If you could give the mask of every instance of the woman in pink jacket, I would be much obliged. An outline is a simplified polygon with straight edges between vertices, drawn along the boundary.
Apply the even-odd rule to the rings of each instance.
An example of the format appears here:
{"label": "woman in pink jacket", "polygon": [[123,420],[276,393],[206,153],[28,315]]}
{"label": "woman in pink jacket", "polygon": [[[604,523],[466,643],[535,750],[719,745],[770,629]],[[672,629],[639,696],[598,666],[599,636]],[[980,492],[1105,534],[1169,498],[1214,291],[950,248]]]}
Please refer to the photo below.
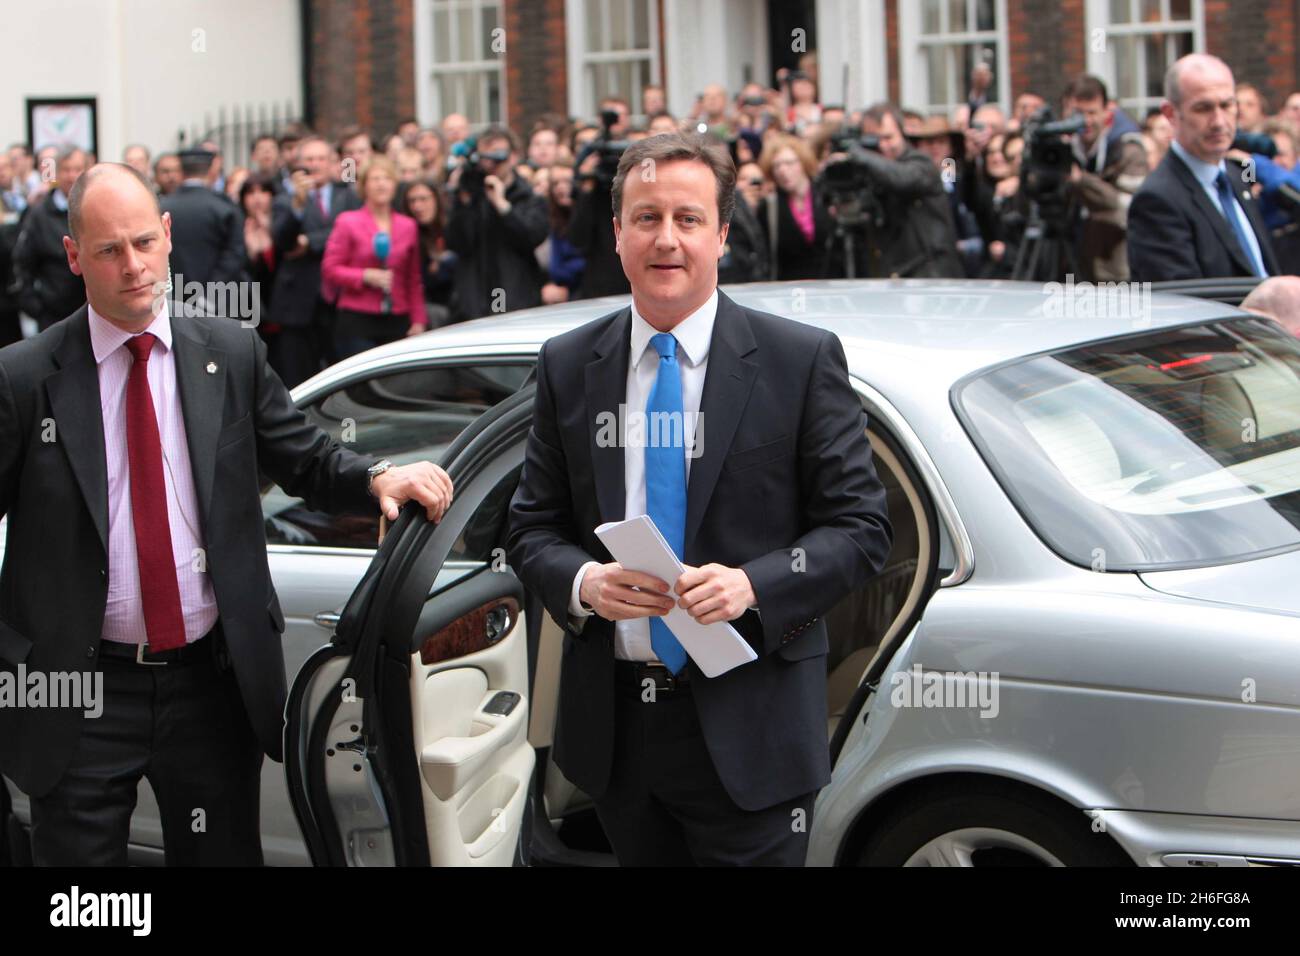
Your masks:
{"label": "woman in pink jacket", "polygon": [[418,227],[415,220],[392,210],[397,184],[396,168],[385,156],[375,156],[359,172],[358,186],[364,205],[359,209],[338,214],[322,259],[322,280],[339,290],[335,336],[337,354],[340,359],[376,346],[427,330],[427,321],[420,270]]}

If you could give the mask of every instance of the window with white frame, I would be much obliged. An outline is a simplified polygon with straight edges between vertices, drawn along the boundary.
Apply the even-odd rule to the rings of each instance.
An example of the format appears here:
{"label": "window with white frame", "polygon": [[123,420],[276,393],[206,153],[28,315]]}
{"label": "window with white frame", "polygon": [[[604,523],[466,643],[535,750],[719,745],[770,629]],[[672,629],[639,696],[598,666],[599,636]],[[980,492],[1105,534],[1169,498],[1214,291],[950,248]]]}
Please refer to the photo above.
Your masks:
{"label": "window with white frame", "polygon": [[422,74],[429,85],[421,99],[428,104],[427,115],[439,119],[451,113],[462,113],[475,126],[505,122],[505,56],[493,48],[502,48],[503,36],[496,32],[501,25],[501,0],[422,0],[424,8],[419,19],[427,23],[428,34],[417,41],[417,57],[424,61]]}
{"label": "window with white frame", "polygon": [[901,106],[928,114],[951,115],[958,106],[968,101],[971,75],[977,63],[983,61],[992,68],[993,78],[986,95],[986,101],[1006,107],[1009,100],[1005,0],[909,0],[899,4],[900,78]]}
{"label": "window with white frame", "polygon": [[1163,97],[1163,79],[1168,67],[1183,55],[1204,50],[1203,0],[1088,0],[1088,69],[1105,80],[1111,98],[1117,100],[1123,109],[1139,121],[1152,107],[1158,107]]}
{"label": "window with white frame", "polygon": [[642,115],[641,95],[644,86],[660,81],[657,5],[653,0],[569,0],[566,4],[566,22],[569,69],[569,111],[576,116],[596,117],[601,98],[617,96],[627,100],[631,115]]}

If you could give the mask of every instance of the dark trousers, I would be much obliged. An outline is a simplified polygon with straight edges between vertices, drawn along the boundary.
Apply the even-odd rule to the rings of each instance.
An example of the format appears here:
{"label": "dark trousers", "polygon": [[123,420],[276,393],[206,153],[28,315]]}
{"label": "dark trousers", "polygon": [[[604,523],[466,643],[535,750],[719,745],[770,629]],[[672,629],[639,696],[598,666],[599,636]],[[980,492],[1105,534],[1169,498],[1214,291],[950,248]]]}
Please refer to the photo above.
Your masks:
{"label": "dark trousers", "polygon": [[275,341],[268,345],[268,362],[280,377],[287,388],[292,388],[309,378],[321,369],[321,355],[318,331],[308,326],[283,326],[274,336]]}
{"label": "dark trousers", "polygon": [[755,812],[738,807],[725,791],[708,753],[690,692],[658,693],[653,702],[643,701],[639,688],[619,686],[617,693],[614,761],[607,791],[595,803],[598,816],[621,866],[679,866],[730,865],[804,866],[816,791]]}
{"label": "dark trousers", "polygon": [[262,865],[259,820],[260,772],[264,756],[247,716],[233,671],[218,655],[217,636],[204,637],[209,652],[196,655],[193,663],[145,666],[100,655],[100,670],[103,674],[102,715],[84,719],[79,747],[67,772],[50,793],[31,800],[33,861],[38,865],[81,866],[126,865],[130,821],[141,776],[148,779],[160,807],[166,864],[171,865]]}

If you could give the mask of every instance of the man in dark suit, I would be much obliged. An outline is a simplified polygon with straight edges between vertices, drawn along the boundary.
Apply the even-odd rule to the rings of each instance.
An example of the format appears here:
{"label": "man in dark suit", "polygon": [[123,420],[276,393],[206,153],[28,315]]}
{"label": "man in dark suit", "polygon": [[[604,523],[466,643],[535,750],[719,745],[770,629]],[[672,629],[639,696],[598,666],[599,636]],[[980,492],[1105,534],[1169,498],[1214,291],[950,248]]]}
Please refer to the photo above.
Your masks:
{"label": "man in dark suit", "polygon": [[172,214],[172,245],[171,266],[177,283],[197,282],[203,284],[237,282],[246,278],[243,215],[230,198],[213,190],[215,154],[202,149],[180,152],[183,180],[178,190],[160,200],[163,211]]}
{"label": "man in dark suit", "polygon": [[86,298],[82,280],[68,272],[61,242],[67,228],[68,197],[77,179],[86,169],[86,152],[73,147],[58,154],[55,167],[56,181],[43,200],[29,208],[23,218],[12,256],[12,265],[21,310],[37,321],[39,328],[44,330],[84,303]]}
{"label": "man in dark suit", "polygon": [[260,864],[258,797],[262,755],[281,759],[285,677],[281,643],[283,618],[269,573],[259,493],[261,473],[321,510],[363,512],[377,506],[393,519],[401,502],[415,498],[439,516],[452,494],[447,475],[427,461],[398,468],[347,451],[305,419],[267,363],[257,331],[226,319],[178,317],[164,295],[171,224],[141,175],[125,165],[104,164],[87,171],[70,195],[67,265],[84,279],[89,303],[38,336],[0,350],[0,515],[9,519],[0,583],[0,671],[44,675],[51,687],[59,675],[88,676],[101,687],[97,709],[53,700],[40,707],[0,707],[0,770],[31,797],[33,856],[41,865],[124,864],[138,780],[147,776],[159,802],[168,863]]}
{"label": "man in dark suit", "polygon": [[[535,416],[507,536],[508,561],[565,632],[553,759],[568,778],[590,796],[621,864],[803,864],[813,801],[830,777],[826,724],[826,612],[881,568],[892,542],[883,489],[873,468],[863,408],[848,379],[845,355],[837,336],[781,317],[739,307],[715,287],[734,199],[735,167],[725,152],[696,134],[672,133],[637,141],[622,156],[613,194],[618,252],[632,288],[633,305],[546,342],[538,358]],[[673,583],[620,567],[594,535],[597,524],[649,514],[688,569]],[[759,657],[708,680],[659,618],[672,606],[669,585],[681,606],[704,625],[730,620]],[[672,439],[638,440],[634,416],[644,410],[650,422],[682,422]],[[611,415],[629,427],[624,440],[609,440]]]}
{"label": "man in dark suit", "polygon": [[1266,277],[1279,271],[1264,219],[1252,194],[1253,169],[1233,159],[1226,159],[1237,131],[1237,104],[1233,73],[1221,59],[1205,54],[1191,54],[1180,59],[1167,71],[1162,111],[1173,125],[1175,137],[1165,158],[1134,196],[1128,215],[1128,257],[1132,281],[1155,281],[1242,276]]}
{"label": "man in dark suit", "polygon": [[321,137],[308,136],[297,145],[297,164],[291,173],[291,189],[275,198],[272,209],[272,236],[280,261],[272,297],[275,323],[280,326],[278,355],[272,355],[272,363],[290,388],[311,376],[330,360],[332,345],[332,319],[336,290],[322,288],[321,261],[337,214],[360,207],[361,201],[353,189],[338,180],[339,162],[332,146]]}

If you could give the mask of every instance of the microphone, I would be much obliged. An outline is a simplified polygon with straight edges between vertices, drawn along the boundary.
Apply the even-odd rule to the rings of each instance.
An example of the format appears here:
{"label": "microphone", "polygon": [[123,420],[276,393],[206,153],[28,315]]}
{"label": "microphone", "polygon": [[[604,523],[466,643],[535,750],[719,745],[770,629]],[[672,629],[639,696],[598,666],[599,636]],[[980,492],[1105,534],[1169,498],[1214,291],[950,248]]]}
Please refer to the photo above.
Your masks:
{"label": "microphone", "polygon": [[[381,231],[375,234],[373,238],[373,251],[380,264],[380,268],[386,268],[386,262],[391,250],[391,241],[389,233]],[[392,306],[391,288],[384,292],[381,308],[381,313],[385,315],[391,314]]]}

